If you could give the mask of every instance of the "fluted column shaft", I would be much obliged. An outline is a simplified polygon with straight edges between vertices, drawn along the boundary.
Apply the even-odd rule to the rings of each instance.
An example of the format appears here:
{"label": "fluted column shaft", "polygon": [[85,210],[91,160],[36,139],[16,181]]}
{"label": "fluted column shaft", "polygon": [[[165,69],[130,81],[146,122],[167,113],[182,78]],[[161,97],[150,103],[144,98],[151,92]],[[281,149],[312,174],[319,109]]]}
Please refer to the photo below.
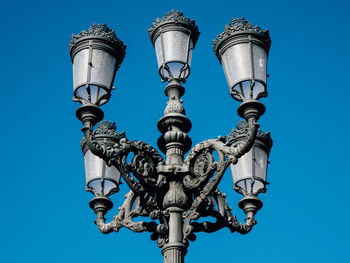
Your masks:
{"label": "fluted column shaft", "polygon": [[169,99],[162,118],[158,121],[158,128],[162,134],[158,141],[158,146],[166,155],[166,165],[170,167],[171,172],[166,174],[169,185],[169,189],[164,198],[163,205],[169,214],[169,220],[168,225],[169,229],[168,238],[168,242],[163,246],[162,251],[164,258],[164,263],[183,263],[187,248],[183,240],[183,220],[182,215],[188,203],[188,198],[183,188],[182,180],[184,176],[176,170],[183,166],[184,154],[191,148],[191,140],[187,133],[191,128],[191,122],[186,116],[184,106],[183,108],[181,97],[184,93],[184,89],[177,80],[171,80],[164,91]]}

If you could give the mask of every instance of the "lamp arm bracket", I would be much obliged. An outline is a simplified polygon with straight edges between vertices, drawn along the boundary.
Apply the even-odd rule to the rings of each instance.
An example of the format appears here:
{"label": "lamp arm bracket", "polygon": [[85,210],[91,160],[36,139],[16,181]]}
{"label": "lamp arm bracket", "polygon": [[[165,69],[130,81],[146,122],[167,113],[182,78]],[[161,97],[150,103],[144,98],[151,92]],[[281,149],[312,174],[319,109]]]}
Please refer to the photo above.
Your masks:
{"label": "lamp arm bracket", "polygon": [[[229,228],[233,232],[237,232],[242,234],[246,234],[251,231],[256,222],[254,219],[254,215],[250,215],[244,220],[247,221],[243,224],[238,221],[236,217],[231,214],[231,209],[228,205],[226,201],[226,195],[222,193],[217,188],[213,193],[210,199],[209,198],[210,202],[206,209],[202,209],[199,213],[201,217],[212,217],[217,220],[214,222],[205,221],[200,223],[198,222],[192,222],[188,228],[187,238],[193,241],[196,237],[194,233],[201,232],[212,233],[217,231],[225,227]],[[216,204],[215,206],[214,201]]]}
{"label": "lamp arm bracket", "polygon": [[123,205],[119,209],[118,215],[114,217],[113,221],[109,223],[105,223],[104,213],[100,212],[96,212],[97,218],[95,222],[101,232],[106,234],[114,231],[118,232],[120,228],[125,227],[134,232],[140,233],[145,231],[152,232],[157,232],[157,223],[153,221],[149,222],[140,221],[136,222],[133,221],[134,218],[140,216],[148,216],[148,213],[141,208],[140,203],[140,198],[131,190],[125,195],[125,199]]}
{"label": "lamp arm bracket", "polygon": [[[224,173],[228,166],[228,164],[225,159],[225,155],[223,152],[224,143],[217,140],[206,140],[196,145],[191,151],[185,160],[185,164],[193,168],[193,174],[184,177],[183,181],[185,188],[193,192],[194,196],[194,199],[188,212],[184,213],[184,221],[183,232],[184,242],[193,239],[193,235],[194,227],[191,223],[192,220],[198,220],[204,207],[210,205],[210,197],[216,189],[222,178]],[[218,160],[216,163],[211,152],[216,151],[218,155]]]}
{"label": "lamp arm bracket", "polygon": [[[155,209],[159,207],[159,206],[154,198],[154,191],[151,190],[162,188],[165,186],[165,177],[161,174],[157,174],[156,167],[165,163],[162,157],[156,149],[144,142],[140,141],[129,141],[126,137],[124,132],[119,134],[120,139],[111,146],[104,147],[98,143],[92,131],[92,126],[86,127],[86,126],[82,129],[88,146],[91,152],[106,161],[107,165],[111,166],[112,165],[116,167],[120,171],[123,178],[128,185],[130,189],[134,191],[142,200],[145,206],[149,206]],[[130,152],[135,153],[131,164],[127,163],[127,158]],[[131,171],[138,181],[136,181],[130,174]]]}
{"label": "lamp arm bracket", "polygon": [[256,123],[256,116],[250,116],[247,120],[248,126],[247,124],[246,134],[245,138],[236,146],[226,143],[226,139],[220,136],[218,139],[211,139],[201,142],[194,146],[187,156],[184,163],[189,165],[193,165],[203,152],[208,150],[212,151],[214,150],[218,152],[223,154],[227,159],[229,163],[235,164],[240,157],[250,150],[254,143],[258,129],[260,125]]}
{"label": "lamp arm bracket", "polygon": [[250,150],[254,143],[258,129],[260,125],[256,122],[257,118],[254,116],[252,116],[246,119],[248,124],[245,138],[236,147],[232,146],[229,147],[229,151],[226,155],[227,158],[234,164],[237,162],[238,158],[239,158]]}

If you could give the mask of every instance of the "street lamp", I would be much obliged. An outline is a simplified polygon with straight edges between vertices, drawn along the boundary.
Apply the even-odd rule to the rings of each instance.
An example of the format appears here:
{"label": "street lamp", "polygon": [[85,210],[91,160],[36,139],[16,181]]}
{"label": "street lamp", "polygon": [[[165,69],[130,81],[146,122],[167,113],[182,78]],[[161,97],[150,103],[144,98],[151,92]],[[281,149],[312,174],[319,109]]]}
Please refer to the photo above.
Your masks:
{"label": "street lamp", "polygon": [[[196,232],[214,232],[224,227],[228,228],[233,232],[248,233],[256,223],[255,214],[263,206],[257,194],[265,191],[268,158],[272,143],[269,133],[263,133],[256,122],[265,111],[265,106],[258,100],[266,95],[266,64],[271,41],[268,32],[253,26],[244,19],[234,19],[214,41],[214,51],[223,67],[232,97],[242,102],[238,109],[238,113],[243,119],[228,136],[203,141],[190,150],[192,142],[187,133],[191,130],[191,121],[186,117],[181,98],[185,91],[183,86],[190,73],[192,53],[199,36],[198,28],[193,20],[185,17],[181,12],[173,10],[154,22],[148,31],[157,56],[158,68],[162,81],[168,81],[165,92],[169,99],[162,118],[158,122],[158,129],[162,134],[158,140],[158,147],[165,154],[165,158],[153,147],[141,141],[131,141],[122,133],[118,133],[114,123],[104,121],[99,124],[97,130],[93,130],[94,125],[103,119],[103,112],[99,106],[107,102],[110,97],[115,74],[125,56],[125,46],[106,25],[93,25],[89,30],[73,36],[69,49],[73,65],[73,77],[74,99],[82,104],[78,109],[76,114],[83,124],[84,137],[81,144],[84,155],[87,190],[96,195],[89,204],[96,214],[96,224],[102,233],[118,232],[121,227],[125,227],[135,232],[151,232],[151,240],[155,240],[163,253],[165,263],[182,263],[190,241],[194,241]],[[224,194],[219,190],[218,186],[226,170],[230,165],[234,189],[245,197],[237,204],[247,215],[245,223],[241,223],[232,215]],[[104,216],[114,205],[108,196],[118,192],[121,177],[130,189],[118,213],[111,222],[106,223]],[[149,218],[148,222],[132,220],[140,216]],[[204,221],[203,217],[214,218],[214,221]]]}

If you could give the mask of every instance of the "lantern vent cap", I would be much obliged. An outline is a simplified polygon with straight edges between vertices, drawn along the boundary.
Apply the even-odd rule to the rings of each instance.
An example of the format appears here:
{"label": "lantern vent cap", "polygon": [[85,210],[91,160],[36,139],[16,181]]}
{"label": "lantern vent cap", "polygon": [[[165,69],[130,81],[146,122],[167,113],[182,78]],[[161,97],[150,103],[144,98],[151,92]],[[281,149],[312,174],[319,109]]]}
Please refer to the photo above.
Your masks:
{"label": "lantern vent cap", "polygon": [[118,39],[116,35],[114,30],[112,30],[108,27],[106,23],[100,24],[93,23],[91,27],[86,31],[84,30],[80,32],[80,33],[76,35],[72,34],[71,39],[71,41],[69,45],[69,51],[71,55],[74,49],[78,44],[80,42],[83,40],[97,38],[103,39],[111,44],[112,48],[119,52],[121,57],[121,61],[124,59],[125,55],[126,46],[124,44],[122,40]]}
{"label": "lantern vent cap", "polygon": [[174,9],[169,12],[165,14],[163,18],[157,18],[155,22],[152,23],[151,27],[148,31],[150,37],[153,44],[154,44],[155,40],[158,35],[159,34],[156,34],[162,26],[174,24],[175,25],[181,25],[185,27],[191,31],[191,36],[193,43],[194,47],[199,37],[200,33],[196,24],[195,26],[195,21],[183,16],[183,12],[179,11],[175,11]]}
{"label": "lantern vent cap", "polygon": [[269,31],[268,29],[264,31],[258,26],[254,26],[243,17],[241,18],[234,19],[234,17],[229,24],[225,26],[225,30],[220,34],[215,38],[217,39],[213,40],[213,49],[215,53],[219,59],[220,61],[220,53],[219,55],[220,46],[227,40],[234,36],[246,34],[252,34],[256,36],[264,42],[266,51],[268,52],[271,44],[271,40],[269,36]]}

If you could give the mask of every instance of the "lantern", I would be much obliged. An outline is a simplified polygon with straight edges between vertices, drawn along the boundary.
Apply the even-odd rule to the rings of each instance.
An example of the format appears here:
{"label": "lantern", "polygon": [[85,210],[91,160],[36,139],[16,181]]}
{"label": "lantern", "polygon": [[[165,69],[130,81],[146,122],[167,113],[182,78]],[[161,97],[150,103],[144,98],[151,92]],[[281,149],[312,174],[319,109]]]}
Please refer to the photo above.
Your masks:
{"label": "lantern", "polygon": [[243,18],[241,19],[233,19],[227,27],[226,25],[224,32],[217,36],[213,43],[213,48],[215,53],[223,67],[232,97],[237,100],[245,102],[252,100],[257,100],[262,97],[266,97],[267,59],[269,50],[271,43],[268,30],[264,31],[258,27],[254,26]]}
{"label": "lantern", "polygon": [[74,100],[81,102],[83,104],[94,104],[98,106],[104,104],[109,100],[116,72],[123,60],[125,55],[125,47],[122,41],[117,38],[114,31],[108,28],[106,24],[100,25],[93,24],[88,31],[83,31],[77,35],[73,35],[69,47],[70,54],[73,66],[73,78]]}
{"label": "lantern", "polygon": [[[102,159],[91,152],[88,147],[87,142],[84,137],[81,142],[81,145],[84,156],[85,170],[86,184],[87,190],[88,190],[99,196],[108,196],[118,191],[119,189],[119,184],[121,175],[117,167],[113,166],[108,166],[106,162]],[[93,132],[94,136],[99,144],[103,147],[111,146],[118,142],[123,135],[118,133],[114,130],[116,129],[115,123],[104,121],[98,124],[98,129]]]}
{"label": "lantern", "polygon": [[163,81],[167,81],[174,79],[184,82],[189,75],[190,71],[192,52],[198,39],[199,35],[198,27],[195,24],[194,20],[184,17],[182,12],[172,10],[172,11],[166,14],[163,18],[159,19],[159,18],[154,22],[149,30],[149,34],[152,42],[155,49],[158,63],[159,73]]}

